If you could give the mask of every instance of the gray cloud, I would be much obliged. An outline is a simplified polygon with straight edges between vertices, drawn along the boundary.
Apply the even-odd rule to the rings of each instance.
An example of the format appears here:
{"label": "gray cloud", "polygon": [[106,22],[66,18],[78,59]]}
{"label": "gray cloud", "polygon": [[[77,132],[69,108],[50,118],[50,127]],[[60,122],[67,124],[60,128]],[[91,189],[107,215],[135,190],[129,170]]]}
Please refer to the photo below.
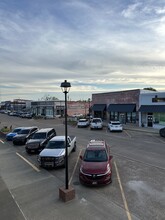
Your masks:
{"label": "gray cloud", "polygon": [[46,1],[40,1],[36,0],[34,4],[32,0],[20,2],[16,0],[12,5],[6,0],[1,2],[0,6],[0,50],[1,100],[20,97],[29,97],[39,98],[42,94],[54,91],[57,96],[61,96],[60,82],[67,78],[72,84],[72,91],[75,99],[86,98],[90,97],[93,91],[104,92],[129,88],[142,88],[148,86],[152,86],[159,90],[163,88],[165,68],[165,37],[164,18],[165,10],[164,5],[162,1],[132,1],[127,4],[127,1],[98,1],[94,0],[90,1],[55,1],[50,0]]}

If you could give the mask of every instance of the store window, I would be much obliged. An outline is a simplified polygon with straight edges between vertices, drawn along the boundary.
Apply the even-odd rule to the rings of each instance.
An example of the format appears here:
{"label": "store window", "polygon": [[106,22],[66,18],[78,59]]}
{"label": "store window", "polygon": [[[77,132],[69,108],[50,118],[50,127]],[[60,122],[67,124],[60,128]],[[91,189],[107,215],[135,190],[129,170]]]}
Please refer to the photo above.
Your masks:
{"label": "store window", "polygon": [[155,113],[153,114],[154,118],[154,124],[156,124],[165,125],[165,113]]}

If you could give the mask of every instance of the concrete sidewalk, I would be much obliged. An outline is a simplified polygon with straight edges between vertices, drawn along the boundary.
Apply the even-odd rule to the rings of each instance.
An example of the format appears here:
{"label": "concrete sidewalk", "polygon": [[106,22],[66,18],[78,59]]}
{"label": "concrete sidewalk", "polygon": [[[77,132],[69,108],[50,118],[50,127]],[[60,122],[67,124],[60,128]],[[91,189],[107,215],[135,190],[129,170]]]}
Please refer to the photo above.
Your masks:
{"label": "concrete sidewalk", "polygon": [[150,127],[139,127],[138,124],[124,124],[123,127],[125,130],[131,130],[135,131],[142,132],[154,133],[159,134],[159,129],[157,129]]}

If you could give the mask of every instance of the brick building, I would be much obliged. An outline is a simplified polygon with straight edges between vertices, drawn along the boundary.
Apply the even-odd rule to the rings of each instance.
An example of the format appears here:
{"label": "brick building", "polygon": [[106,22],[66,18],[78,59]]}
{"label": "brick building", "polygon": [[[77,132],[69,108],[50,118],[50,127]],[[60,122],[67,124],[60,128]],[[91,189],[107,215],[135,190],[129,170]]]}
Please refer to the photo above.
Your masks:
{"label": "brick building", "polygon": [[135,89],[137,90],[130,90],[114,92],[102,93],[96,94],[92,94],[92,104],[93,102],[92,110],[94,117],[100,117],[107,120],[118,120],[124,123],[128,122],[135,123],[138,118],[138,116],[137,112],[139,108],[139,103],[140,89]]}
{"label": "brick building", "polygon": [[92,94],[92,113],[94,117],[100,117],[106,120],[118,120],[122,123],[136,123],[138,120],[140,126],[160,128],[165,126],[165,92],[161,92],[146,90],[134,89],[136,90],[131,90],[112,92],[102,93],[96,94]]}

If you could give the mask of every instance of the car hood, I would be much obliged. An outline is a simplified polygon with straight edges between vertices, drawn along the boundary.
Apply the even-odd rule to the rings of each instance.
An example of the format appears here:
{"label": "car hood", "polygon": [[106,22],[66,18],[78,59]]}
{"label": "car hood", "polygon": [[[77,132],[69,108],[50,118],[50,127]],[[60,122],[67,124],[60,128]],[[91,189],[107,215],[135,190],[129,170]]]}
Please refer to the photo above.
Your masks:
{"label": "car hood", "polygon": [[29,140],[28,140],[27,144],[41,143],[41,142],[45,140],[43,139],[31,139]]}
{"label": "car hood", "polygon": [[65,154],[65,149],[44,149],[44,151],[43,149],[39,155],[42,157],[55,157],[64,156]]}
{"label": "car hood", "polygon": [[108,162],[107,161],[105,162],[89,162],[83,161],[81,167],[82,171],[85,173],[92,174],[96,174],[105,173],[107,170],[107,166]]}
{"label": "car hood", "polygon": [[18,134],[16,133],[11,133],[13,132],[9,133],[8,132],[7,136],[14,136]]}
{"label": "car hood", "polygon": [[18,135],[14,136],[14,139],[19,138],[24,138],[28,135],[26,134],[16,134]]}

